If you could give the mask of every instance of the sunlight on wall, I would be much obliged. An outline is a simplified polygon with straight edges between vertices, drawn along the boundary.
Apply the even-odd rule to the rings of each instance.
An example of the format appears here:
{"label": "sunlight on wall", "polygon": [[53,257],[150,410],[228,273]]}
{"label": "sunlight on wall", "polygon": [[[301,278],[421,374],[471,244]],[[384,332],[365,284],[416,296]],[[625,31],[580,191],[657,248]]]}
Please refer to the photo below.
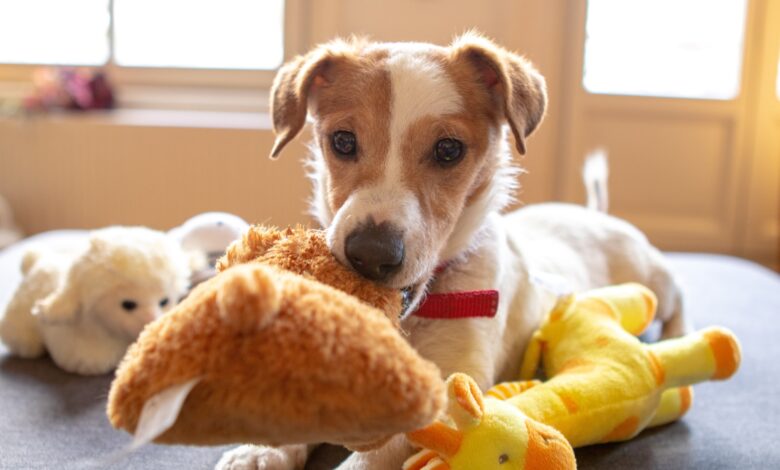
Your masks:
{"label": "sunlight on wall", "polygon": [[594,93],[713,99],[731,99],[739,94],[746,9],[746,0],[588,0],[583,86]]}

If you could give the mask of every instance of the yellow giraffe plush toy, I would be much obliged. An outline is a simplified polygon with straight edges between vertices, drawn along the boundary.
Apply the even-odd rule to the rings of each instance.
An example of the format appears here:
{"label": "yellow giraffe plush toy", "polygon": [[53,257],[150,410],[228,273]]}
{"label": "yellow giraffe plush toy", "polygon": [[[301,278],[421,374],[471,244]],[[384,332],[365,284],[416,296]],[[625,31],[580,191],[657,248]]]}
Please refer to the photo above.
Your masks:
{"label": "yellow giraffe plush toy", "polygon": [[[560,300],[534,335],[525,354],[521,374],[524,381],[498,384],[487,392],[480,423],[464,421],[461,416],[468,407],[461,394],[450,392],[449,414],[457,429],[440,422],[409,434],[409,439],[425,448],[405,463],[404,470],[422,470],[525,469],[540,468],[535,460],[527,462],[530,446],[528,439],[519,436],[511,420],[520,415],[518,422],[528,419],[556,428],[575,447],[630,439],[646,428],[671,422],[682,416],[690,407],[692,400],[692,384],[708,380],[724,380],[736,373],[741,356],[739,343],[733,334],[724,328],[712,327],[683,337],[650,344],[642,343],[636,338],[653,320],[657,303],[656,295],[639,284],[623,284],[565,297]],[[538,371],[540,358],[547,381],[542,383],[530,380]],[[564,456],[559,465],[544,468],[575,468]],[[505,422],[504,426],[484,426],[491,421]],[[448,380],[468,381],[472,379],[462,376]]]}

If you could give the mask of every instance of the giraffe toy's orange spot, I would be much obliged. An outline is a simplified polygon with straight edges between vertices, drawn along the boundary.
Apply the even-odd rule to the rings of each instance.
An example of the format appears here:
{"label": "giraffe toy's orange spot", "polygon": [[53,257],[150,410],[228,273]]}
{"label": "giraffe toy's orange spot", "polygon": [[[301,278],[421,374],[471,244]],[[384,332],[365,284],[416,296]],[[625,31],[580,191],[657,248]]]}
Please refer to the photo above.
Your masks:
{"label": "giraffe toy's orange spot", "polygon": [[552,311],[549,317],[549,321],[552,322],[556,322],[560,320],[565,312],[565,310],[561,308],[556,308],[556,309]]}
{"label": "giraffe toy's orange spot", "polygon": [[595,341],[595,345],[600,348],[603,348],[607,346],[611,343],[611,339],[607,336],[602,335],[602,336],[597,337]]}
{"label": "giraffe toy's orange spot", "polygon": [[579,406],[573,398],[562,392],[557,392],[557,394],[568,411],[570,413],[575,413],[579,410]]}
{"label": "giraffe toy's orange spot", "polygon": [[576,468],[576,462],[573,449],[561,433],[553,428],[530,419],[525,422],[528,435],[528,446],[526,452],[524,466],[525,470],[564,470]]}
{"label": "giraffe toy's orange spot", "polygon": [[497,384],[489,390],[485,395],[502,400],[506,400],[514,396],[518,395],[539,384],[541,382],[534,380],[530,381],[510,382]]}
{"label": "giraffe toy's orange spot", "polygon": [[439,421],[437,421],[422,429],[410,432],[407,435],[410,441],[420,446],[434,451],[438,454],[450,457],[457,453],[463,441],[463,433]]}
{"label": "giraffe toy's orange spot", "polygon": [[683,416],[690,408],[692,402],[693,396],[693,391],[691,386],[679,387],[680,405],[680,416]]}
{"label": "giraffe toy's orange spot", "polygon": [[739,365],[741,358],[741,353],[739,345],[732,335],[721,329],[714,328],[704,333],[704,337],[708,342],[715,358],[716,365],[716,369],[711,379],[723,380],[728,378],[735,373]]}
{"label": "giraffe toy's orange spot", "polygon": [[651,323],[655,316],[656,311],[658,302],[656,296],[650,292],[647,292],[642,295],[646,305],[647,317],[647,326]]}
{"label": "giraffe toy's orange spot", "polygon": [[619,316],[618,314],[609,303],[601,299],[595,298],[588,298],[583,301],[582,308],[594,313],[606,316],[616,321],[619,321]]}
{"label": "giraffe toy's orange spot", "polygon": [[651,370],[656,380],[656,384],[660,386],[664,383],[665,379],[665,372],[659,358],[651,351],[648,351],[647,354],[648,360],[650,364]]}
{"label": "giraffe toy's orange spot", "polygon": [[572,358],[565,362],[560,368],[557,372],[557,374],[568,373],[582,373],[592,371],[596,366],[590,361],[586,359],[582,358]]}
{"label": "giraffe toy's orange spot", "polygon": [[608,434],[602,439],[602,443],[627,440],[633,437],[637,433],[639,425],[639,418],[636,416],[631,416],[619,424]]}

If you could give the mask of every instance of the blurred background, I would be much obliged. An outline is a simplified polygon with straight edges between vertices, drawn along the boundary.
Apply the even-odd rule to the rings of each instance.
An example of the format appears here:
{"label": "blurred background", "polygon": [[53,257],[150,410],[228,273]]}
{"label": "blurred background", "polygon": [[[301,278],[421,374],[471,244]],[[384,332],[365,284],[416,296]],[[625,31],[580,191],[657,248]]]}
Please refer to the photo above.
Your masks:
{"label": "blurred background", "polygon": [[518,205],[551,200],[585,201],[579,174],[585,153],[600,146],[609,151],[611,212],[638,225],[654,243],[667,250],[720,252],[746,257],[778,269],[780,249],[780,0],[757,0],[345,0],[0,0],[0,192],[10,207],[0,211],[0,224],[12,214],[19,229],[27,235],[61,228],[91,228],[114,224],[140,224],[167,230],[200,211],[232,211],[250,221],[278,224],[311,223],[307,213],[308,184],[301,163],[306,151],[305,136],[277,162],[267,158],[273,140],[267,113],[268,88],[280,63],[338,35],[358,34],[385,41],[427,41],[446,44],[457,34],[473,27],[532,60],[547,79],[551,103],[547,117],[519,164],[526,168]]}

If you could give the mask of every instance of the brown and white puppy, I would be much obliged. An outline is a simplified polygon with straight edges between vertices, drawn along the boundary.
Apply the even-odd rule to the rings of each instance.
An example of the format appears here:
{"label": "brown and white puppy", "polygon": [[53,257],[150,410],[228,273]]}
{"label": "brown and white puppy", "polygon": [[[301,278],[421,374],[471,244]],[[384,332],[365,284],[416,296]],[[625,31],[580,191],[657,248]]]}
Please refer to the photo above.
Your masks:
{"label": "brown and white puppy", "polygon": [[[553,295],[530,278],[564,279],[569,289],[577,290],[632,280],[644,283],[660,294],[660,318],[667,323],[666,332],[673,335],[682,329],[679,293],[658,251],[633,226],[600,212],[573,205],[551,204],[532,206],[504,216],[499,213],[511,200],[518,172],[512,167],[507,134],[510,129],[518,151],[525,154],[526,140],[543,118],[547,101],[544,79],[526,60],[471,32],[446,47],[415,43],[373,43],[355,39],[325,44],[283,66],[276,77],[272,99],[273,124],[278,137],[271,154],[276,158],[287,143],[297,135],[309,117],[313,125],[311,174],[314,185],[313,214],[327,230],[327,238],[335,257],[367,277],[410,292],[411,310],[426,293],[498,288],[501,303],[494,319],[431,320],[410,316],[402,321],[419,353],[437,363],[445,376],[456,371],[469,373],[483,388],[514,376],[529,336],[553,301]],[[306,459],[306,446],[279,448],[243,446],[225,455],[217,468],[300,469]],[[397,470],[412,450],[401,435],[377,451],[353,455],[338,468],[345,470]],[[595,173],[594,184],[603,184],[604,174]],[[446,269],[433,276],[436,267],[446,265]]]}

